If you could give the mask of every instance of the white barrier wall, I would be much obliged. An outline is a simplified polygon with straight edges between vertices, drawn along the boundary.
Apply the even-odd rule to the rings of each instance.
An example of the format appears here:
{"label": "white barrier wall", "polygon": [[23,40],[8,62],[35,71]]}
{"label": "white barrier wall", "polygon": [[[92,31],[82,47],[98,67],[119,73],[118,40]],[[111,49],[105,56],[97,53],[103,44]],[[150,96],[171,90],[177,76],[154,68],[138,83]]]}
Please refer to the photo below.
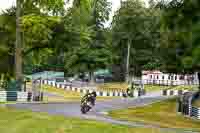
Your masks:
{"label": "white barrier wall", "polygon": [[[85,94],[88,92],[90,93],[94,91],[93,89],[85,88],[72,87],[68,85],[66,85],[62,83],[57,83],[54,81],[50,81],[44,80],[42,83],[52,86],[54,86],[54,87],[67,90],[74,91]],[[123,96],[123,92],[113,91],[96,91],[97,95],[97,96],[101,96],[108,97],[118,96],[122,97]],[[139,93],[136,89],[133,94],[135,98],[139,97]]]}
{"label": "white barrier wall", "polygon": [[174,90],[174,95],[178,96],[178,90]]}
{"label": "white barrier wall", "polygon": [[27,102],[28,100],[28,92],[16,92],[16,96],[10,96],[9,98],[8,93],[7,91],[0,91],[0,102],[7,102],[7,99],[10,98],[14,98],[15,99],[16,97],[16,101],[21,102]]}
{"label": "white barrier wall", "polygon": [[0,91],[0,102],[6,102],[7,100],[7,93],[4,91]]}
{"label": "white barrier wall", "polygon": [[134,97],[138,97],[139,96],[139,92],[135,90],[134,91],[133,97],[134,95]]}
{"label": "white barrier wall", "polygon": [[18,92],[17,95],[17,101],[22,102],[26,102],[28,98],[28,93],[26,92]]}
{"label": "white barrier wall", "polygon": [[44,84],[48,84],[48,81],[46,80],[44,80]]}
{"label": "white barrier wall", "polygon": [[72,87],[72,91],[75,91],[75,87]]}
{"label": "white barrier wall", "polygon": [[52,81],[53,87],[56,87],[56,82],[54,81]]}

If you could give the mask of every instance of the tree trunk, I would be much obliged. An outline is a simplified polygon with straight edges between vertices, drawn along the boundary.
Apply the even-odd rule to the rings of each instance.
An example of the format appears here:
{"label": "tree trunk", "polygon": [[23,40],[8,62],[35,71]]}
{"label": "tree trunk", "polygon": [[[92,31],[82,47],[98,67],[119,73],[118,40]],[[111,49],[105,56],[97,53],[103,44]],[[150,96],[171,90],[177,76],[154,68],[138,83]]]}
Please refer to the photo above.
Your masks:
{"label": "tree trunk", "polygon": [[18,87],[20,87],[15,89],[21,89],[22,85],[21,83],[22,81],[23,76],[22,73],[22,46],[21,41],[22,43],[21,36],[20,20],[21,10],[21,0],[17,0],[16,3],[17,7],[16,12],[16,39],[15,54],[15,76],[16,76],[15,78],[18,84],[17,88]]}
{"label": "tree trunk", "polygon": [[90,84],[94,84],[95,83],[94,72],[92,70],[90,73],[89,71]]}
{"label": "tree trunk", "polygon": [[1,84],[4,80],[4,74],[3,72],[0,76],[1,77],[0,81],[1,79]]}
{"label": "tree trunk", "polygon": [[126,68],[126,81],[128,84],[130,79],[128,78],[130,77],[129,74],[130,69],[129,71],[130,63],[130,54],[131,44],[131,40],[128,40],[128,46],[127,51],[127,55]]}

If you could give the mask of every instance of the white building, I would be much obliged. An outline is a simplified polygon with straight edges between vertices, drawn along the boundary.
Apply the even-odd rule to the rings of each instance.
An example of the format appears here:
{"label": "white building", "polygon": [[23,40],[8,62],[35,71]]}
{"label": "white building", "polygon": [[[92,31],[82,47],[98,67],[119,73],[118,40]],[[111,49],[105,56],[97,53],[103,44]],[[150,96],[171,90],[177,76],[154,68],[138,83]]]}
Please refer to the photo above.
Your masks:
{"label": "white building", "polygon": [[198,77],[197,73],[193,74],[178,74],[168,73],[164,73],[160,71],[154,70],[156,71],[143,71],[142,74],[142,79],[145,85],[146,84],[152,84],[169,85],[195,85],[199,84]]}

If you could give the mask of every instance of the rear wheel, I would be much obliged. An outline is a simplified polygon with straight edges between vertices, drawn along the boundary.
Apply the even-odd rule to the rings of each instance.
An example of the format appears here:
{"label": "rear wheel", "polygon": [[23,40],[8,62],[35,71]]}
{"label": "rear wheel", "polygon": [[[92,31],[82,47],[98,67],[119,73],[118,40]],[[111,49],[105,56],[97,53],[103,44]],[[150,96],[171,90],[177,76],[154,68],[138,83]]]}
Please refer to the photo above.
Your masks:
{"label": "rear wheel", "polygon": [[81,111],[84,115],[85,114],[89,111],[91,107],[87,106],[89,105],[85,105],[81,107]]}
{"label": "rear wheel", "polygon": [[82,114],[86,114],[84,107],[81,107],[81,110]]}

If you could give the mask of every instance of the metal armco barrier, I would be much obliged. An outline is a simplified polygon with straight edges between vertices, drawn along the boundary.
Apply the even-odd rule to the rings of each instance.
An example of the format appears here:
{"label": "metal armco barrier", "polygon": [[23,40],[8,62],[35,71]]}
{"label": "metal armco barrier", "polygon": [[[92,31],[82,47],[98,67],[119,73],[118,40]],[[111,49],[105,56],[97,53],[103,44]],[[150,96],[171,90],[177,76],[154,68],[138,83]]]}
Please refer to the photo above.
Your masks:
{"label": "metal armco barrier", "polygon": [[183,114],[184,115],[195,118],[200,120],[200,108],[194,107],[192,104],[192,103],[195,99],[199,97],[199,92],[193,93],[195,92],[188,92],[184,94],[178,99],[178,112]]}
{"label": "metal armco barrier", "polygon": [[191,112],[192,110],[191,115],[191,116],[196,118],[200,120],[200,108],[195,107],[191,107]]}

